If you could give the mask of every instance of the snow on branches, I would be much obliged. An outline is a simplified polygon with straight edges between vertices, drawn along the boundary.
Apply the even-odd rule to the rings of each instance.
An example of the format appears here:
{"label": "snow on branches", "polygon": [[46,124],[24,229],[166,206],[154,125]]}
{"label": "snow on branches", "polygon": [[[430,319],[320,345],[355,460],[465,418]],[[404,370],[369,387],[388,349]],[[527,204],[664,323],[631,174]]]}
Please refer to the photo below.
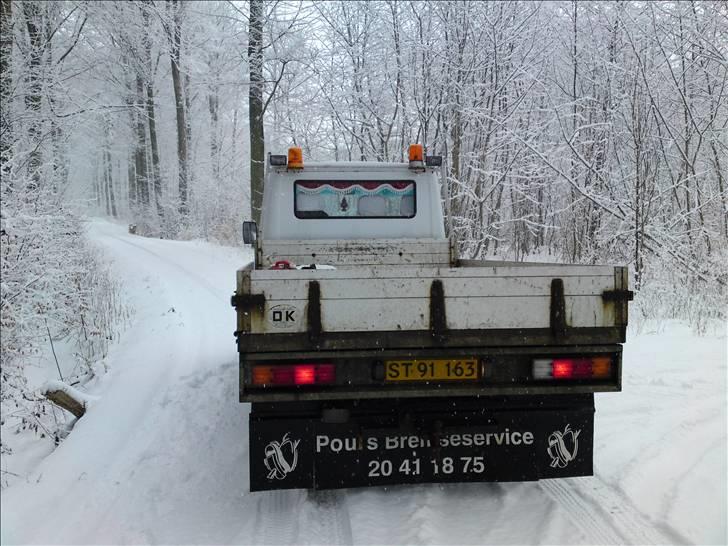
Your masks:
{"label": "snow on branches", "polygon": [[[69,183],[68,133],[73,132],[74,122],[60,118],[57,113],[66,107],[63,64],[77,44],[87,19],[84,10],[56,3],[2,1],[2,76],[0,89],[2,101],[2,129],[0,133],[0,324],[0,407],[2,411],[0,451],[4,457],[11,453],[16,433],[35,433],[51,442],[58,442],[66,429],[66,419],[55,411],[37,389],[41,382],[63,372],[76,384],[86,382],[97,372],[117,331],[117,326],[126,312],[107,265],[86,239],[82,220],[65,199]],[[62,365],[55,363],[54,342],[66,348]],[[8,475],[3,464],[3,484]]]}

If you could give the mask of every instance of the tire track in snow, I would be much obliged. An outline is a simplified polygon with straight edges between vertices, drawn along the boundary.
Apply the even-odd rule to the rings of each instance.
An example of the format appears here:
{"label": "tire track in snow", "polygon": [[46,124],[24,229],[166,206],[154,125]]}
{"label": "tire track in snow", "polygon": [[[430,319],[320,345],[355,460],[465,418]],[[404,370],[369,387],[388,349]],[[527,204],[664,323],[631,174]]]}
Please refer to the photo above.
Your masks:
{"label": "tire track in snow", "polygon": [[706,458],[716,449],[723,449],[726,444],[726,436],[722,436],[717,438],[704,449],[699,456],[690,466],[677,476],[670,488],[668,494],[664,497],[660,506],[662,517],[666,520],[669,518],[674,506],[679,498],[679,491],[684,484],[687,477],[691,475]]}
{"label": "tire track in snow", "polygon": [[423,544],[436,543],[433,526],[434,527],[439,518],[440,514],[434,506],[437,500],[433,495],[433,491],[439,490],[439,484],[426,484],[421,487],[424,493],[420,495],[412,497],[414,506],[407,519],[409,530],[405,535],[405,544]]}
{"label": "tire track in snow", "polygon": [[603,507],[608,506],[613,524],[626,532],[633,544],[687,544],[691,542],[663,521],[656,521],[635,506],[633,502],[618,488],[607,484],[598,477],[592,478],[578,478],[582,483],[574,486],[577,494],[589,502]]}
{"label": "tire track in snow", "polygon": [[[95,240],[108,256],[116,261],[115,270],[129,280],[130,300],[138,310],[122,343],[113,347],[111,356],[119,366],[114,369],[113,384],[107,383],[102,396],[74,433],[48,461],[63,480],[49,481],[37,495],[59,499],[42,521],[26,527],[34,541],[41,543],[177,543],[204,535],[204,516],[188,507],[191,503],[204,510],[205,499],[212,499],[222,488],[202,488],[206,480],[188,481],[185,472],[199,464],[196,456],[206,452],[208,466],[193,474],[210,476],[209,484],[225,472],[216,472],[220,446],[212,434],[204,436],[207,445],[199,445],[187,425],[194,420],[174,406],[177,393],[188,394],[180,386],[181,376],[199,368],[209,368],[218,362],[208,356],[219,342],[220,330],[215,318],[222,308],[220,294],[215,294],[195,275],[176,265],[173,260],[117,237],[102,233]],[[178,329],[177,320],[165,312],[172,301],[187,315],[185,330]],[[203,404],[200,408],[198,431],[212,430],[204,412],[216,409]],[[71,481],[79,462],[83,461],[83,472],[76,481]],[[237,487],[236,481],[228,480],[232,485],[225,493]],[[182,514],[175,522],[169,514]],[[208,510],[215,517],[215,507]]]}
{"label": "tire track in snow", "polygon": [[616,489],[611,487],[595,476],[590,478],[575,478],[564,480],[546,480],[539,482],[539,486],[565,511],[567,516],[584,532],[588,539],[603,544],[688,544],[688,540],[675,530],[663,523],[657,523],[638,509],[622,494]]}
{"label": "tire track in snow", "polygon": [[350,518],[347,507],[345,493],[340,491],[315,491],[309,490],[306,516],[307,526],[308,543],[320,545],[352,545],[353,541]]}
{"label": "tire track in snow", "polygon": [[108,235],[108,237],[133,247],[149,254],[153,256],[165,264],[178,270],[192,279],[195,283],[200,285],[217,299],[225,299],[225,297],[220,289],[216,287],[203,278],[171,260],[170,259],[155,252],[142,245],[129,241],[123,237]]}
{"label": "tire track in snow", "polygon": [[257,497],[255,516],[255,523],[252,535],[250,539],[250,544],[281,545],[289,545],[300,544],[300,531],[301,505],[304,497],[301,491],[281,490],[254,493]]}
{"label": "tire track in snow", "polygon": [[584,503],[583,499],[575,493],[573,487],[564,483],[563,480],[538,481],[539,487],[550,497],[585,535],[588,543],[617,545],[629,543],[627,538],[616,530],[613,526],[609,524],[601,506],[590,503]]}
{"label": "tire track in snow", "polygon": [[[353,544],[349,515],[345,505],[343,493],[334,491],[310,492],[305,508],[302,510],[302,499],[301,492],[293,491],[275,491],[257,494],[261,496],[256,504],[256,522],[252,544],[298,544],[302,542],[300,519],[302,511],[305,514],[304,526],[310,538],[307,542],[311,544]],[[203,278],[171,260],[139,244],[127,240],[123,237],[112,237],[117,240],[152,255],[159,260],[181,272],[216,298],[225,298],[219,289]]]}
{"label": "tire track in snow", "polygon": [[705,425],[711,423],[720,418],[722,414],[721,410],[715,411],[715,407],[716,403],[711,399],[701,400],[702,404],[701,410],[705,410],[697,417],[694,415],[687,419],[683,419],[666,429],[656,438],[651,443],[647,450],[637,454],[625,464],[619,477],[620,481],[629,479],[631,474],[640,471],[639,464],[646,459],[653,459],[664,454],[664,445],[670,441],[678,431],[682,433],[681,436],[689,435],[696,436],[705,432]]}
{"label": "tire track in snow", "polygon": [[322,545],[349,545],[353,543],[350,521],[343,493],[338,491],[316,491],[283,490],[254,493],[257,498],[254,529],[251,537],[247,537],[251,544],[282,545],[297,545],[301,544]]}
{"label": "tire track in snow", "polygon": [[[237,537],[253,544],[270,544],[274,545],[307,543],[312,544],[352,544],[351,526],[341,492],[313,492],[307,497],[304,491],[278,491],[260,492],[255,494],[255,520],[252,537]],[[177,263],[168,257],[149,249],[145,245],[132,242],[123,237],[111,237],[152,256],[166,265],[178,271],[218,300],[226,301],[227,295],[223,295],[221,290],[202,277]],[[197,340],[201,346],[203,339]],[[202,346],[196,351],[200,353]]]}

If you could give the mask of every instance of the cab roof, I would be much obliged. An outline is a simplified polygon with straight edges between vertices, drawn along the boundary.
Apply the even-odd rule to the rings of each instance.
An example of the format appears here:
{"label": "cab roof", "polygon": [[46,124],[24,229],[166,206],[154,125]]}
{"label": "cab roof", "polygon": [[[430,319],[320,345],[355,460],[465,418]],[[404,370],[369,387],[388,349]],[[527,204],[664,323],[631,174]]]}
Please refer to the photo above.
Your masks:
{"label": "cab roof", "polygon": [[414,169],[410,169],[408,163],[404,162],[378,162],[355,161],[351,162],[306,162],[303,169],[290,169],[286,166],[269,166],[270,170],[280,174],[296,174],[309,172],[313,171],[318,172],[328,171],[347,172],[395,171],[404,173],[407,172],[415,174],[427,172],[433,173],[437,171],[438,167],[430,167]]}

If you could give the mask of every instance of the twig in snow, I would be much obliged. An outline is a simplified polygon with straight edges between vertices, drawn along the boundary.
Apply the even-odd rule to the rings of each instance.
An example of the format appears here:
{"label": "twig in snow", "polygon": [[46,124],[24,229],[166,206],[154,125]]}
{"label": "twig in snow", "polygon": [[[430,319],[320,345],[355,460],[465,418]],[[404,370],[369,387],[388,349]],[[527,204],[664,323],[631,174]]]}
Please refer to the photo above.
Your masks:
{"label": "twig in snow", "polygon": [[52,337],[46,320],[44,319],[49,338],[50,343],[55,361],[58,370],[59,376],[61,381],[64,381],[59,364],[55,351],[54,346],[52,339]]}

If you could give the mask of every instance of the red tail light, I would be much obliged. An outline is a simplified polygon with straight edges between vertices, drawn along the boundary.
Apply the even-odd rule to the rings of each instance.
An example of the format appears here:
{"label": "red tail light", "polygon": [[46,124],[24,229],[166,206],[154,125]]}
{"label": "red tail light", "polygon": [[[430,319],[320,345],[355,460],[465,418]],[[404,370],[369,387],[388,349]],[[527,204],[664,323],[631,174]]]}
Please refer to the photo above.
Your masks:
{"label": "red tail light", "polygon": [[592,367],[591,359],[554,359],[552,365],[552,376],[556,379],[573,379],[590,378],[592,374],[591,366]]}
{"label": "red tail light", "polygon": [[573,368],[572,361],[567,359],[561,359],[559,360],[555,360],[551,363],[552,369],[552,377],[557,378],[567,378],[571,377]]}
{"label": "red tail light", "polygon": [[306,364],[274,365],[252,366],[252,384],[258,386],[289,386],[326,385],[335,383],[335,365],[326,363],[317,364],[313,363]]}
{"label": "red tail light", "polygon": [[332,364],[319,364],[316,369],[316,376],[318,384],[334,384],[336,377],[335,370],[335,366]]}
{"label": "red tail light", "polygon": [[599,356],[588,358],[569,358],[537,359],[533,361],[533,375],[534,379],[556,379],[560,380],[579,379],[605,379],[610,377],[612,368],[612,358],[603,356]]}
{"label": "red tail light", "polygon": [[293,367],[294,371],[294,381],[295,385],[310,385],[315,384],[316,377],[315,374],[315,367],[312,365],[298,365]]}
{"label": "red tail light", "polygon": [[293,367],[273,367],[273,384],[294,384],[294,371]]}

